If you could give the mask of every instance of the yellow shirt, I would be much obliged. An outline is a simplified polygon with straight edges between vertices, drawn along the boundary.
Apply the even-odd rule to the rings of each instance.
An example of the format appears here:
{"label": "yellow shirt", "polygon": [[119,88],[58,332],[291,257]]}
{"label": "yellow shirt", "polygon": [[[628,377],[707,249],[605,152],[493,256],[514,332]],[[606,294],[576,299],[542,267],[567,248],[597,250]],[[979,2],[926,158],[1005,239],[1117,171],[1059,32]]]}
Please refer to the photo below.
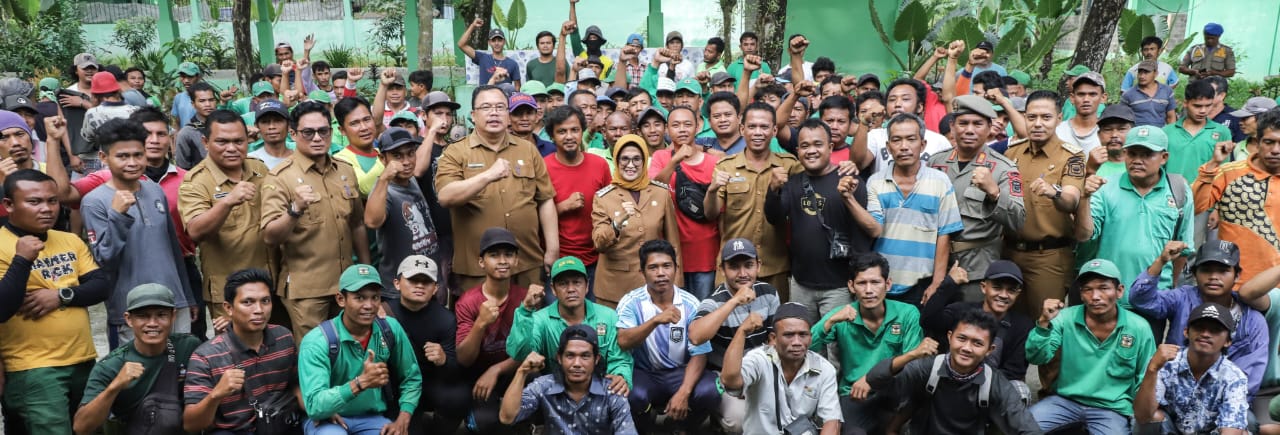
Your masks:
{"label": "yellow shirt", "polygon": [[[0,353],[8,373],[38,368],[67,366],[94,360],[97,356],[92,336],[88,311],[82,307],[65,307],[51,312],[38,320],[27,320],[18,314],[0,325]],[[50,230],[44,248],[33,265],[27,284],[27,292],[46,288],[55,290],[79,285],[79,277],[98,268],[87,246],[77,237],[69,233]],[[0,275],[6,272],[14,255],[18,236],[7,228],[0,228]]]}

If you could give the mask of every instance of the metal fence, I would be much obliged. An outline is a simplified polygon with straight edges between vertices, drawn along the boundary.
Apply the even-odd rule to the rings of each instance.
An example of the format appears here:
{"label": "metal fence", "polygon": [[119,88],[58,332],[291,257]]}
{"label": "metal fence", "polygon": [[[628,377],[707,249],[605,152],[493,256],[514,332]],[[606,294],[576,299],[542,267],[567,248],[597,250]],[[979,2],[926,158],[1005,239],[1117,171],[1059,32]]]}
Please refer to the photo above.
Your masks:
{"label": "metal fence", "polygon": [[[140,0],[106,0],[81,3],[82,19],[83,24],[110,24],[122,19],[143,16],[158,18],[158,8],[154,1]],[[279,14],[276,21],[304,21],[341,20],[343,16],[343,0],[272,0],[272,6]],[[200,0],[199,7],[195,8],[204,22],[231,22],[234,0]],[[352,0],[353,13],[356,19],[378,18],[382,15],[374,11],[373,5],[386,0]],[[179,22],[191,22],[192,1],[178,1],[173,7],[174,19]]]}

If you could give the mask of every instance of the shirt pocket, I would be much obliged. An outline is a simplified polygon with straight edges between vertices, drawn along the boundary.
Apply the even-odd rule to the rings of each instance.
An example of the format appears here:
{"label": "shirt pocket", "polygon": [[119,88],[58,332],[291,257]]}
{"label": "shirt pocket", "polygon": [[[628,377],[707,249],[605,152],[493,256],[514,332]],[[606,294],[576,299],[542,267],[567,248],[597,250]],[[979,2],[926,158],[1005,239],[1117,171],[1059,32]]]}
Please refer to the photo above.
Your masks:
{"label": "shirt pocket", "polygon": [[[1138,361],[1136,361],[1137,351],[1135,347],[1137,343],[1130,343],[1129,347],[1122,346],[1126,336],[1121,336],[1122,344],[1116,347],[1112,354],[1110,363],[1107,364],[1106,371],[1107,375],[1114,379],[1129,382],[1136,378]],[[1134,340],[1132,337],[1127,340]]]}
{"label": "shirt pocket", "polygon": [[[464,180],[469,180],[475,178],[488,169],[489,165],[481,162],[469,162],[464,164],[463,173]],[[492,183],[487,185],[474,195],[471,199],[473,201],[482,201],[487,197],[489,192],[497,183]]]}
{"label": "shirt pocket", "polygon": [[730,210],[741,210],[749,208],[751,204],[752,185],[744,180],[729,183],[725,186],[726,196],[726,208]]}
{"label": "shirt pocket", "polygon": [[[1151,232],[1149,236],[1155,239],[1162,240],[1173,240],[1178,238],[1175,232],[1179,218],[1179,210],[1174,205],[1168,205],[1160,204],[1153,207],[1148,207],[1147,210],[1150,214],[1151,219],[1148,226]],[[1168,195],[1168,203],[1173,204],[1173,199],[1172,195]]]}

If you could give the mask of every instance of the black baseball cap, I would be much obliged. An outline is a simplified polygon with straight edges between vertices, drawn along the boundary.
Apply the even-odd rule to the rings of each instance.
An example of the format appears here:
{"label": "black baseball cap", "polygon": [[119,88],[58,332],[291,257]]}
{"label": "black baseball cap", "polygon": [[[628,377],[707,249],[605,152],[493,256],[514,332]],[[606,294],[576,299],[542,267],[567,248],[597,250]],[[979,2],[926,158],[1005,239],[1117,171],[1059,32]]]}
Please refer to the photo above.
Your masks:
{"label": "black baseball cap", "polygon": [[756,248],[752,242],[744,238],[735,238],[726,242],[722,250],[721,261],[726,261],[739,256],[745,256],[753,259],[758,258],[758,254]]}
{"label": "black baseball cap", "polygon": [[860,76],[858,79],[856,86],[860,87],[861,86],[868,82],[875,82],[878,89],[881,85],[881,82],[879,78],[876,74],[867,73]]}
{"label": "black baseball cap", "polygon": [[557,353],[563,354],[569,341],[574,340],[578,340],[586,342],[590,344],[594,354],[599,354],[598,345],[599,347],[599,336],[596,330],[584,323],[579,323],[565,329],[560,335],[559,343]]}
{"label": "black baseball cap", "polygon": [[509,246],[518,250],[518,244],[513,234],[507,229],[499,227],[490,227],[483,232],[480,242],[480,254],[482,255],[493,248],[501,246]]}
{"label": "black baseball cap", "polygon": [[1238,246],[1232,242],[1223,240],[1207,241],[1202,245],[1198,251],[1196,260],[1193,266],[1194,268],[1209,262],[1217,262],[1232,267],[1239,267],[1240,253]]}
{"label": "black baseball cap", "polygon": [[274,99],[267,99],[259,102],[255,110],[255,122],[263,119],[269,114],[279,115],[286,120],[290,119],[289,113],[283,103]]}
{"label": "black baseball cap", "polygon": [[1011,279],[1016,281],[1020,286],[1024,284],[1024,279],[1020,268],[1014,263],[1008,260],[996,260],[989,265],[982,280],[990,281],[1000,279]]}
{"label": "black baseball cap", "polygon": [[985,50],[989,52],[994,52],[994,47],[992,43],[984,40],[977,44],[976,48]]}
{"label": "black baseball cap", "polygon": [[807,306],[797,302],[789,302],[779,306],[776,310],[774,316],[774,322],[792,318],[804,320],[807,324],[812,325],[813,321]]}
{"label": "black baseball cap", "polygon": [[1112,122],[1124,121],[1132,124],[1136,122],[1136,116],[1131,107],[1124,103],[1108,104],[1099,117],[1098,124],[1105,124]]}
{"label": "black baseball cap", "polygon": [[380,136],[378,142],[380,152],[387,152],[409,144],[418,145],[422,144],[422,139],[416,137],[406,129],[398,127],[388,127]]}
{"label": "black baseball cap", "polygon": [[1236,326],[1235,321],[1228,308],[1217,303],[1207,302],[1200,305],[1193,309],[1191,313],[1187,324],[1190,325],[1202,320],[1210,320],[1218,322],[1230,332],[1234,332]]}

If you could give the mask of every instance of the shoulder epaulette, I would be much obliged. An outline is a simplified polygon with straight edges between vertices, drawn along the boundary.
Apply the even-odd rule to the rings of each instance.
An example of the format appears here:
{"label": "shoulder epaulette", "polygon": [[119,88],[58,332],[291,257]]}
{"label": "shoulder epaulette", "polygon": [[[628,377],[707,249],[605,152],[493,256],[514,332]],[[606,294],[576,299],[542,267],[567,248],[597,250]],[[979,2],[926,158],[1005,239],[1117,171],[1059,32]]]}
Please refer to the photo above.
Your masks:
{"label": "shoulder epaulette", "polygon": [[616,188],[616,185],[611,184],[609,185],[604,187],[600,189],[596,192],[596,196],[598,197],[602,197],[609,192]]}
{"label": "shoulder epaulette", "polygon": [[1083,149],[1079,146],[1075,144],[1067,142],[1062,142],[1062,147],[1069,152],[1073,154],[1083,153]]}
{"label": "shoulder epaulette", "polygon": [[291,167],[293,163],[292,159],[284,159],[273,168],[268,171],[272,175],[278,175],[282,173],[286,169]]}
{"label": "shoulder epaulette", "polygon": [[667,190],[671,190],[670,186],[668,184],[658,181],[651,180],[650,183],[651,185],[655,185],[663,189]]}

